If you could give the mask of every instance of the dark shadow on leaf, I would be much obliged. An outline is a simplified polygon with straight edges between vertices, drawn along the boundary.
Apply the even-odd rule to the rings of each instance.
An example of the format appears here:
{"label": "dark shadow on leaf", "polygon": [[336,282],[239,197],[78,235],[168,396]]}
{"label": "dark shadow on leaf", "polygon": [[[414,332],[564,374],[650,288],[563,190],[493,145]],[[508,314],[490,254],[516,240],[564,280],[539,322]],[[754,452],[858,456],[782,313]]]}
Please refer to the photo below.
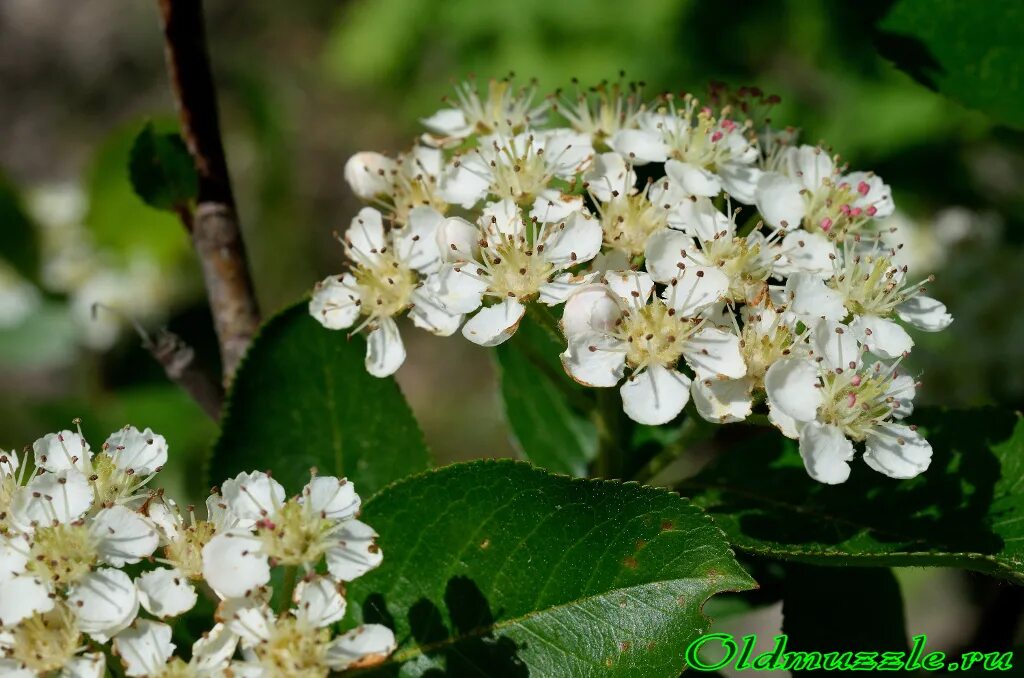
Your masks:
{"label": "dark shadow on leaf", "polygon": [[[450,628],[437,604],[425,598],[419,600],[409,609],[408,620],[411,638],[403,643],[401,638],[398,652],[406,651],[413,642],[428,658],[445,668],[432,668],[421,674],[430,678],[453,677],[497,677],[523,678],[529,675],[529,670],[517,654],[522,647],[510,638],[494,634],[495,618],[485,597],[473,580],[467,577],[453,577],[447,583],[443,601],[450,621]],[[366,599],[363,606],[364,621],[384,624],[394,628],[394,620],[387,611],[384,599],[380,594],[373,594]],[[392,664],[369,671],[374,675],[398,675],[400,666]]]}
{"label": "dark shadow on leaf", "polygon": [[775,543],[784,549],[786,545],[831,546],[840,544],[856,552],[857,540],[866,538],[887,544],[894,551],[952,550],[998,553],[1004,540],[990,528],[994,489],[1001,476],[1001,463],[989,447],[1010,438],[1017,419],[1012,413],[996,410],[962,412],[930,410],[918,413],[913,418],[933,444],[934,455],[930,470],[913,480],[894,480],[876,473],[856,458],[849,482],[836,486],[823,485],[808,478],[793,442],[782,437],[773,429],[727,441],[723,455],[712,466],[680,487],[685,495],[707,498],[700,502],[726,525],[733,521],[743,537]]}
{"label": "dark shadow on leaf", "polygon": [[881,55],[892,62],[899,68],[907,73],[916,81],[934,91],[938,89],[936,79],[945,73],[944,69],[928,47],[919,39],[912,36],[880,30],[874,36],[875,45]]}

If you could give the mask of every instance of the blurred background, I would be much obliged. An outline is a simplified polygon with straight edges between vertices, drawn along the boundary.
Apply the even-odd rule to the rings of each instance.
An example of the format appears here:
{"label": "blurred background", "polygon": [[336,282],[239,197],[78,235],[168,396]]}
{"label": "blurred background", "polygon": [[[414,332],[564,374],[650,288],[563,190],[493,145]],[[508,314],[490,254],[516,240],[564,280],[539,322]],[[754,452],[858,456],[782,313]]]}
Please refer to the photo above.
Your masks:
{"label": "blurred background", "polygon": [[[265,317],[300,299],[317,280],[340,269],[342,252],[330,233],[344,228],[359,207],[342,179],[343,162],[357,150],[400,151],[419,133],[417,120],[433,112],[454,82],[467,76],[537,78],[543,91],[567,85],[573,76],[585,84],[619,76],[645,81],[650,95],[667,90],[703,93],[711,80],[758,87],[783,99],[772,115],[777,124],[800,127],[807,143],[826,142],[856,169],[875,169],[893,188],[899,211],[889,224],[898,227],[912,270],[940,273],[932,292],[948,304],[957,321],[941,336],[920,336],[909,367],[924,374],[923,402],[960,406],[996,401],[1017,405],[1024,395],[1024,315],[1011,309],[1024,292],[1024,181],[1024,136],[925,88],[878,55],[874,25],[886,10],[886,2],[634,0],[521,0],[504,4],[471,0],[299,0],[287,3],[207,1],[206,12],[228,155],[259,299]],[[167,436],[173,454],[166,481],[181,493],[183,475],[197,470],[216,427],[166,380],[141,346],[133,322],[150,332],[167,325],[207,355],[215,354],[212,328],[188,237],[174,217],[145,206],[132,192],[125,169],[132,139],[147,121],[173,130],[176,118],[166,78],[156,2],[1,0],[0,16],[0,234],[0,449],[20,448],[79,417],[94,447],[121,424],[148,425]],[[440,460],[512,455],[488,353],[466,342],[409,331],[409,358],[398,378]],[[961,604],[971,593],[961,575],[932,572],[906,581],[912,629],[935,616],[934,576]]]}

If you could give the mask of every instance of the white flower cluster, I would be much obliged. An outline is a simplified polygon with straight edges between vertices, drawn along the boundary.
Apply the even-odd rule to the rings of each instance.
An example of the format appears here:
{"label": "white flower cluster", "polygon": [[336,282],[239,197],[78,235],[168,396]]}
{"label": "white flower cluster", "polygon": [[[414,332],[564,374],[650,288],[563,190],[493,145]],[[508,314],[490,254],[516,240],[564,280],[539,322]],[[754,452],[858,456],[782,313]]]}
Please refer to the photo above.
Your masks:
{"label": "white flower cluster", "polygon": [[504,79],[479,92],[472,83],[459,88],[455,104],[422,121],[428,130],[411,150],[394,158],[371,152],[357,153],[345,166],[345,176],[354,193],[367,202],[342,239],[350,260],[348,270],[316,285],[309,312],[329,329],[369,330],[366,368],[377,377],[393,374],[406,357],[395,318],[407,312],[415,325],[440,335],[462,334],[477,345],[494,346],[511,338],[527,311],[553,320],[552,307],[562,307],[560,325],[567,346],[561,358],[568,375],[584,386],[619,387],[625,413],[640,424],[659,425],[673,420],[691,400],[701,417],[716,424],[744,420],[761,404],[784,434],[798,440],[809,475],[826,484],[846,481],[856,442],[865,444],[864,459],[872,468],[897,478],[914,477],[930,464],[931,447],[904,419],[911,411],[916,382],[898,369],[914,342],[900,321],[926,331],[943,330],[952,320],[942,303],[923,295],[925,280],[913,281],[877,222],[895,210],[890,189],[875,173],[849,170],[824,148],[798,144],[796,131],[771,129],[759,112],[775,101],[756,90],[714,91],[711,107],[688,95],[643,100],[639,87],[607,84],[567,97],[560,92],[538,104],[533,88],[517,89]]}
{"label": "white flower cluster", "polygon": [[[189,677],[327,675],[329,671],[371,664],[386,658],[395,648],[394,634],[384,626],[366,625],[336,636],[331,627],[346,614],[343,584],[382,562],[372,529],[356,519],[361,500],[348,481],[315,475],[299,496],[285,499],[283,488],[264,473],[241,473],[207,499],[208,519],[198,520],[190,507],[187,521],[174,503],[149,486],[168,458],[166,440],[151,431],[127,427],[111,435],[95,455],[80,432],[63,431],[45,436],[33,443],[34,471],[29,471],[28,457],[0,451],[0,675],[13,676],[59,675],[78,678],[106,676],[107,655],[119,657],[125,676]],[[217,610],[208,632],[192,646],[188,661],[175,655],[171,622],[197,605],[199,589],[216,600]],[[270,568],[287,567],[298,579],[289,605],[271,606]]]}

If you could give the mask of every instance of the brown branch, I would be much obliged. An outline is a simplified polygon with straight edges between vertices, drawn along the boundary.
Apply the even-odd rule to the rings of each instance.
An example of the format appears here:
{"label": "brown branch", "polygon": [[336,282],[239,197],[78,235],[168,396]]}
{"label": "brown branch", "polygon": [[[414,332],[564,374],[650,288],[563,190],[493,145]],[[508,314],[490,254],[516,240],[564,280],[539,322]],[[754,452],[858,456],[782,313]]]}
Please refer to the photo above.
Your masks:
{"label": "brown branch", "polygon": [[167,64],[182,127],[183,136],[194,160],[199,178],[197,205],[191,227],[193,244],[201,263],[209,302],[220,347],[224,384],[228,386],[259,324],[259,313],[247,261],[220,133],[216,95],[207,49],[201,0],[158,0],[162,18]]}

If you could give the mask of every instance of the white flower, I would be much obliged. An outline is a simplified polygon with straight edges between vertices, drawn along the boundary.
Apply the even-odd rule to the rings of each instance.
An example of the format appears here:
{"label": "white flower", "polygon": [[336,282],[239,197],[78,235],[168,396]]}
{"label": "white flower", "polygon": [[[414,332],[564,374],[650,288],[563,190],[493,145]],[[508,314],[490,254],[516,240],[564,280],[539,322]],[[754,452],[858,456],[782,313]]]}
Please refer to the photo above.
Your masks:
{"label": "white flower", "polygon": [[676,368],[682,357],[700,379],[739,378],[746,374],[737,336],[696,319],[684,317],[669,304],[651,295],[655,285],[648,274],[629,272],[606,273],[606,285],[589,285],[569,296],[561,323],[569,345],[561,357],[567,373],[581,384],[598,387],[611,387],[619,384],[629,368],[632,373],[620,389],[625,413],[639,423],[655,425],[668,422],[678,414],[689,400],[691,379]]}
{"label": "white flower", "polygon": [[442,196],[443,156],[439,149],[418,145],[411,150],[393,159],[378,153],[360,152],[349,158],[344,169],[344,176],[351,189],[361,199],[381,208],[395,224],[406,225],[413,210],[419,207],[429,207],[443,214],[449,206]]}
{"label": "white flower", "polygon": [[32,678],[52,675],[59,670],[61,678],[100,678],[105,675],[105,658],[101,652],[81,653],[85,648],[76,616],[64,602],[58,602],[46,610],[24,619],[11,628],[0,631],[0,675],[16,678]]}
{"label": "white flower", "polygon": [[[183,518],[174,502],[166,498],[151,502],[146,506],[147,515],[159,531],[163,548],[163,557],[155,559],[170,568],[154,571],[166,573],[159,576],[149,573],[140,577],[139,583],[141,604],[152,614],[160,616],[177,614],[172,611],[180,608],[195,598],[194,587],[188,582],[201,581],[203,577],[202,550],[214,535],[237,526],[241,521],[227,511],[227,507],[220,494],[214,493],[207,498],[207,520],[199,520],[190,506],[188,522]],[[165,588],[155,585],[169,577],[173,585]]]}
{"label": "white flower", "polygon": [[562,96],[559,91],[552,108],[569,121],[573,129],[591,136],[594,143],[605,143],[620,130],[635,128],[640,114],[647,108],[642,98],[642,83],[610,83],[603,82],[596,86],[582,90],[577,86],[574,94]]}
{"label": "white flower", "polygon": [[564,196],[550,184],[556,179],[572,182],[586,169],[593,156],[593,149],[589,136],[566,129],[523,132],[513,136],[497,135],[480,138],[478,146],[457,157],[452,169],[445,177],[442,194],[447,201],[470,209],[490,194],[496,200],[510,199],[522,205],[533,204],[533,216],[550,221],[560,220],[568,213],[584,206],[580,196]]}
{"label": "white flower", "polygon": [[845,482],[850,472],[849,463],[854,457],[853,442],[865,442],[864,461],[874,469],[895,478],[912,478],[928,468],[932,452],[931,447],[915,428],[898,422],[912,411],[913,382],[909,377],[897,375],[894,366],[886,370],[880,362],[865,368],[855,361],[850,368],[835,366],[822,354],[820,362],[804,357],[785,358],[772,365],[764,378],[772,421],[789,437],[800,440],[800,452],[809,475],[820,482],[834,484]]}
{"label": "white flower", "polygon": [[676,109],[673,98],[666,99],[668,107],[655,112],[646,112],[638,116],[638,129],[621,130],[614,135],[610,143],[613,149],[637,165],[652,162],[665,162],[665,173],[689,195],[714,197],[724,188],[733,198],[746,203],[752,203],[761,171],[755,166],[760,154],[755,143],[748,136],[746,127],[729,118],[726,111],[717,119],[709,108],[701,108],[697,100],[687,94],[680,109]]}
{"label": "white flower", "polygon": [[891,215],[895,208],[889,187],[873,173],[857,172],[842,176],[833,159],[820,148],[804,145],[799,147],[787,147],[779,156],[776,171],[764,173],[759,179],[755,193],[756,204],[767,223],[776,228],[796,228],[802,225],[809,231],[842,233],[859,231],[871,218],[883,218]]}
{"label": "white flower", "polygon": [[544,101],[539,104],[533,103],[537,88],[532,85],[515,90],[510,79],[489,80],[486,97],[482,99],[473,81],[461,83],[456,86],[456,100],[453,107],[442,109],[433,115],[421,121],[435,136],[429,139],[435,144],[446,145],[463,139],[475,133],[488,134],[496,132],[513,133],[532,125],[543,124],[548,103]]}
{"label": "white flower", "polygon": [[405,349],[394,318],[411,308],[410,315],[416,325],[441,335],[451,334],[459,325],[462,316],[447,313],[432,295],[430,286],[422,284],[422,275],[435,271],[440,263],[437,241],[437,230],[443,217],[430,207],[417,207],[410,212],[408,225],[386,232],[380,212],[372,208],[363,208],[346,233],[344,242],[352,267],[349,272],[327,278],[318,284],[309,303],[310,314],[329,329],[349,329],[362,315],[363,319],[354,332],[368,326],[366,369],[375,376],[384,377],[393,374],[405,360]]}
{"label": "white flower", "polygon": [[325,676],[332,670],[370,666],[386,659],[397,648],[393,632],[386,627],[375,624],[364,625],[337,637],[333,637],[329,626],[344,617],[345,602],[337,584],[326,577],[314,576],[298,584],[293,595],[294,608],[285,613],[276,616],[259,596],[241,601],[225,601],[218,612],[228,629],[239,636],[247,659],[238,666],[255,670],[265,668],[275,674]]}
{"label": "white flower", "polygon": [[89,635],[98,642],[103,643],[130,624],[136,617],[139,607],[138,591],[132,579],[123,571],[111,568],[101,568],[86,575],[68,590],[68,602],[76,617],[78,628]]}
{"label": "white flower", "polygon": [[207,633],[193,644],[191,658],[188,662],[174,656],[175,644],[171,641],[172,633],[171,627],[164,623],[148,620],[138,619],[114,638],[112,643],[114,652],[121,660],[127,676],[155,676],[201,678],[210,678],[231,675],[228,670],[238,643],[238,636],[227,629],[224,624],[217,624]]}
{"label": "white flower", "polygon": [[[570,292],[588,279],[575,277],[568,269],[592,260],[600,250],[602,236],[599,222],[582,212],[573,212],[562,222],[549,224],[523,218],[516,204],[507,200],[489,206],[476,226],[460,218],[447,218],[439,232],[442,246],[450,261],[438,275],[438,299],[452,313],[476,313],[464,326],[462,332],[467,339],[481,345],[492,346],[502,343],[512,336],[525,312],[524,304],[537,298],[549,305],[561,303]],[[485,297],[497,299],[497,304],[480,308]]]}
{"label": "white flower", "polygon": [[220,595],[227,598],[240,597],[269,583],[271,564],[300,567],[311,573],[323,559],[331,577],[338,581],[351,581],[380,564],[383,555],[375,543],[376,532],[355,518],[361,502],[351,483],[328,476],[314,476],[297,497],[286,499],[282,486],[263,472],[242,473],[223,484],[224,501],[230,513],[240,519],[239,525],[212,537],[202,548],[203,579]]}

